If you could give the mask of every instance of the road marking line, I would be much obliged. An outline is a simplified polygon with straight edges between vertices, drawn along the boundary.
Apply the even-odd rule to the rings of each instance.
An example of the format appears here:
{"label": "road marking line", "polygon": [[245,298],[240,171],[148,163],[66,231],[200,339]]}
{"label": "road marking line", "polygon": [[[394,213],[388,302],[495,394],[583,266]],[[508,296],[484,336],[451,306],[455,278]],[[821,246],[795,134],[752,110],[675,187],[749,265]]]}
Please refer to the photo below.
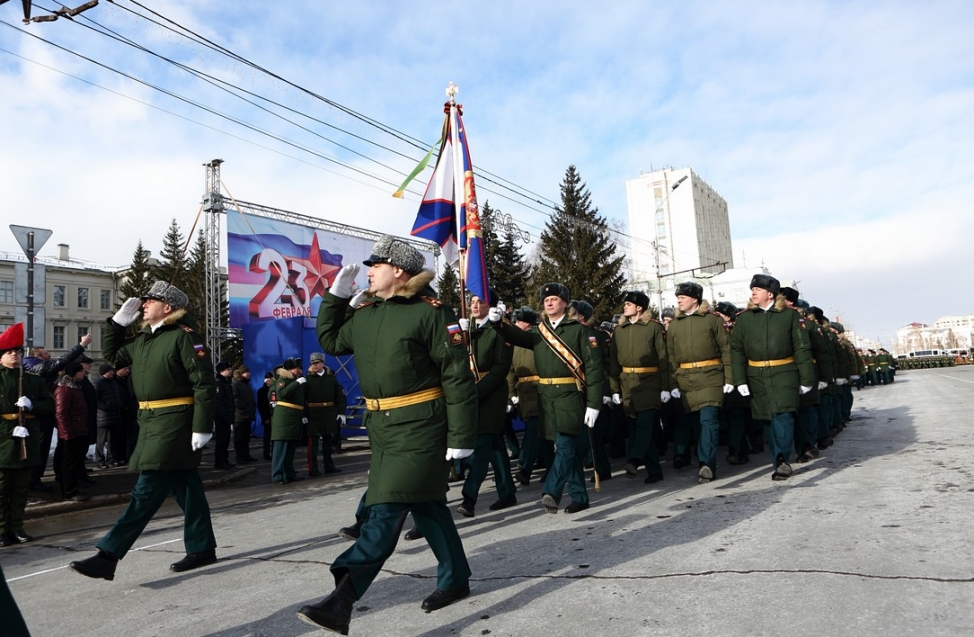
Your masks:
{"label": "road marking line", "polygon": [[954,377],[944,374],[935,374],[935,375],[955,380],[962,382],[965,382],[974,384],[974,381]]}
{"label": "road marking line", "polygon": [[[7,579],[7,583],[11,583],[17,581],[49,573],[68,568],[68,565],[62,566],[33,573],[18,577]],[[154,544],[133,549],[129,552],[135,552],[181,541],[182,537],[175,539]]]}

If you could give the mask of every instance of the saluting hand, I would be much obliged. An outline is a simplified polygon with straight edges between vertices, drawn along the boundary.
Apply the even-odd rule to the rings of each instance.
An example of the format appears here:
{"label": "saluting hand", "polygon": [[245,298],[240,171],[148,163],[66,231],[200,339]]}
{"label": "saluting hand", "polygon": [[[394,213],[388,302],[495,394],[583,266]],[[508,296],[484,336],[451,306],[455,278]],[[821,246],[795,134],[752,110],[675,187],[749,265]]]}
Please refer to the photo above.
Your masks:
{"label": "saluting hand", "polygon": [[360,270],[360,266],[356,264],[350,264],[342,267],[336,276],[332,285],[329,289],[329,292],[338,298],[347,299],[352,296],[352,287]]}
{"label": "saluting hand", "polygon": [[495,323],[500,321],[503,315],[503,311],[497,307],[491,307],[488,312],[488,321]]}

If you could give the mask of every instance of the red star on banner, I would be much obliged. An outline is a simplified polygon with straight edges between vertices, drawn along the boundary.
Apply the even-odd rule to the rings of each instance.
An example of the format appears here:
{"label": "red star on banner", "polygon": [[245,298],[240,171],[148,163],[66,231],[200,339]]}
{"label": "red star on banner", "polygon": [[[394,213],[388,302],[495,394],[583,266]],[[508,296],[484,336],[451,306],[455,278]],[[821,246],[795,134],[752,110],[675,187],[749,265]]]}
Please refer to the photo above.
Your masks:
{"label": "red star on banner", "polygon": [[322,263],[320,250],[317,237],[317,233],[314,233],[310,251],[307,261],[302,260],[302,264],[306,266],[307,270],[305,277],[305,283],[309,292],[309,296],[308,303],[316,295],[322,297],[324,296],[332,281],[334,274],[338,269],[336,266]]}

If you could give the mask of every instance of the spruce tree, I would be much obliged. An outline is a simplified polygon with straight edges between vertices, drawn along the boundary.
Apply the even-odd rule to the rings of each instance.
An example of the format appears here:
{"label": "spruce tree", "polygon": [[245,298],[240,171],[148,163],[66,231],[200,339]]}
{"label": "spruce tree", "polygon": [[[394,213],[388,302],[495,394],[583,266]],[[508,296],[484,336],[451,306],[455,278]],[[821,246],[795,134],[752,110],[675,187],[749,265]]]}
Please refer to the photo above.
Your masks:
{"label": "spruce tree", "polygon": [[439,300],[445,305],[458,311],[460,306],[459,281],[457,274],[454,268],[447,263],[436,283],[436,288]]}
{"label": "spruce tree", "polygon": [[159,254],[159,265],[152,269],[152,275],[155,280],[165,282],[175,286],[180,289],[184,289],[186,276],[186,257],[184,253],[185,242],[176,219],[174,217],[163,241],[163,247]]}
{"label": "spruce tree", "polygon": [[527,269],[524,258],[518,248],[518,238],[516,232],[513,228],[506,228],[503,237],[498,243],[492,259],[493,267],[490,282],[500,299],[512,309],[522,306],[526,303],[526,282],[525,273]]}
{"label": "spruce tree", "polygon": [[126,277],[119,290],[122,301],[132,298],[139,298],[148,291],[152,283],[150,273],[149,259],[150,255],[149,251],[144,248],[140,239],[134,253],[131,265],[126,273]]}
{"label": "spruce tree", "polygon": [[594,309],[593,323],[612,317],[620,306],[625,278],[622,271],[624,257],[616,254],[616,244],[612,241],[606,220],[591,203],[590,193],[572,164],[567,170],[561,186],[561,205],[557,207],[542,231],[538,255],[539,261],[531,277],[533,285],[528,297],[540,307],[537,288],[548,282],[559,282],[567,285],[574,298],[589,301]]}
{"label": "spruce tree", "polygon": [[186,274],[183,278],[183,285],[175,284],[186,293],[189,299],[189,312],[197,318],[201,324],[205,321],[206,311],[206,269],[207,247],[204,233],[201,229],[186,261]]}

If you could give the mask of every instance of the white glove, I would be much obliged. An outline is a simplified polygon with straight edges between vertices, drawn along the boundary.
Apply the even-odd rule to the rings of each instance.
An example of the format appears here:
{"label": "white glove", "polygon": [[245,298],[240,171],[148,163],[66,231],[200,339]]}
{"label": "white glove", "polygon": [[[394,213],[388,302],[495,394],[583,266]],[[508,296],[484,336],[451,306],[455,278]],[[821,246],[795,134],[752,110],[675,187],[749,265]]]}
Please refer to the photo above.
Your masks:
{"label": "white glove", "polygon": [[800,394],[803,395],[808,393],[812,390],[812,386],[800,386]]}
{"label": "white glove", "polygon": [[506,407],[506,413],[511,413],[513,409],[513,406],[509,404]]}
{"label": "white glove", "polygon": [[304,384],[308,381],[307,380],[304,376],[297,378],[296,381],[299,384]]}
{"label": "white glove", "polygon": [[612,403],[616,405],[620,405],[622,403],[621,399],[620,394],[616,393],[612,393],[611,399]]}
{"label": "white glove", "polygon": [[680,399],[682,394],[679,388],[674,388],[670,393],[671,397],[673,398]]}
{"label": "white glove", "polygon": [[502,314],[506,313],[507,309],[506,305],[502,302],[498,302],[496,306],[498,310],[500,310]]}
{"label": "white glove", "polygon": [[861,378],[860,377],[859,375],[852,375],[850,380],[857,381]]}
{"label": "white glove", "polygon": [[25,438],[29,437],[29,432],[27,428],[22,426],[17,426],[13,428],[12,436],[16,438]]}
{"label": "white glove", "polygon": [[738,391],[742,397],[747,397],[751,394],[750,393],[748,385],[744,384],[737,386]]}
{"label": "white glove", "polygon": [[723,392],[726,394],[732,393],[734,390],[734,386],[731,384],[724,384],[723,388]]}
{"label": "white glove", "polygon": [[133,297],[126,300],[121,307],[112,318],[115,323],[123,327],[129,326],[137,319],[142,316],[142,302],[139,298]]}
{"label": "white glove", "polygon": [[329,290],[335,297],[346,299],[351,297],[353,292],[352,286],[360,270],[360,266],[356,264],[350,264],[342,267],[336,276],[332,285]]}
{"label": "white glove", "polygon": [[819,390],[823,390],[827,388],[828,384],[827,382],[823,381],[818,381],[818,388]]}
{"label": "white glove", "polygon": [[359,289],[358,284],[353,284],[352,289],[354,295],[352,297],[350,303],[350,307],[354,308],[361,304],[368,295],[367,291]]}
{"label": "white glove", "polygon": [[15,403],[15,405],[22,408],[27,411],[32,410],[33,405],[31,400],[25,396],[21,396]]}
{"label": "white glove", "polygon": [[308,420],[307,417],[303,417],[302,420],[302,424],[308,424]]}
{"label": "white glove", "polygon": [[517,405],[519,402],[519,396],[515,395],[511,396],[510,401],[512,405]]}
{"label": "white glove", "polygon": [[468,457],[474,453],[474,449],[459,449],[447,448],[446,453],[446,460],[449,461],[453,460],[457,460]]}
{"label": "white glove", "polygon": [[584,424],[590,428],[594,428],[597,419],[599,414],[599,410],[587,407],[584,419]]}
{"label": "white glove", "polygon": [[191,447],[194,452],[201,449],[210,441],[212,437],[212,433],[198,433],[194,432],[192,435]]}
{"label": "white glove", "polygon": [[666,403],[672,398],[671,392],[667,391],[661,391],[660,398],[661,402],[665,404]]}
{"label": "white glove", "polygon": [[848,383],[848,379],[842,378],[837,378],[836,377],[835,382],[837,386],[841,386],[846,384]]}
{"label": "white glove", "polygon": [[460,326],[463,331],[467,332],[469,331],[470,321],[468,318],[458,318],[458,322]]}
{"label": "white glove", "polygon": [[603,396],[603,405],[608,405],[612,404],[613,400],[611,396]]}
{"label": "white glove", "polygon": [[343,414],[341,414],[337,416],[337,418],[341,426],[345,425],[347,421],[347,416]]}
{"label": "white glove", "polygon": [[495,323],[500,321],[504,313],[497,307],[489,308],[488,315],[488,320]]}

